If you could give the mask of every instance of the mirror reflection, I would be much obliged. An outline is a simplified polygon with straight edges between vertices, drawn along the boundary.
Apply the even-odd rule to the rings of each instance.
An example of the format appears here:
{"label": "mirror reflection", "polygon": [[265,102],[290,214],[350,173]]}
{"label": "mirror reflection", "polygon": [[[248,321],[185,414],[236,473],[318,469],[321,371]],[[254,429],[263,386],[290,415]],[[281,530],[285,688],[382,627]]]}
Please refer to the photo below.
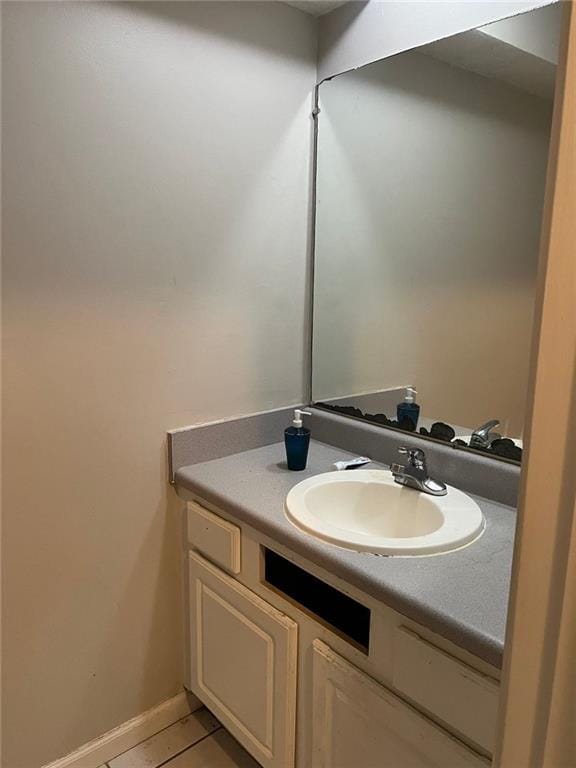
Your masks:
{"label": "mirror reflection", "polygon": [[517,461],[521,458],[532,327],[561,10],[556,4],[382,60],[324,82],[319,88],[313,354],[313,398],[316,404],[390,427],[396,427]]}

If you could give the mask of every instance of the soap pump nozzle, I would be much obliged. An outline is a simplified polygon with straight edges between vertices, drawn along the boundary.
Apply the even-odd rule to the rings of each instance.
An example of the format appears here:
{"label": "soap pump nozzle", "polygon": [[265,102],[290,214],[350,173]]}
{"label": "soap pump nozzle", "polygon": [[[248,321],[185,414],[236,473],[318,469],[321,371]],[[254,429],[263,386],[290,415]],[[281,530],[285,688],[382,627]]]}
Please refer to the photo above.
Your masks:
{"label": "soap pump nozzle", "polygon": [[415,397],[417,393],[416,389],[412,387],[407,387],[405,396],[404,401],[406,403],[414,403],[415,401]]}
{"label": "soap pump nozzle", "polygon": [[297,428],[302,428],[303,424],[302,416],[308,416],[313,415],[308,411],[299,409],[295,409],[294,414],[293,426]]}

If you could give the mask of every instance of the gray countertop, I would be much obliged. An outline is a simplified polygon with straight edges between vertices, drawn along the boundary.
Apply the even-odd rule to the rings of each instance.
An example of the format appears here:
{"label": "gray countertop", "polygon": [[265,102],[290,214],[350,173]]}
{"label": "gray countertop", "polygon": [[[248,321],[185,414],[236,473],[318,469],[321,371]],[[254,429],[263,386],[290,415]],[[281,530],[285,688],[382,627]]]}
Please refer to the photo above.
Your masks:
{"label": "gray countertop", "polygon": [[351,551],[320,541],[294,527],[284,515],[284,500],[291,487],[305,478],[331,470],[334,461],[354,457],[346,451],[312,440],[307,469],[301,472],[288,472],[285,463],[284,443],[280,443],[181,468],[176,473],[176,485],[188,490],[232,515],[385,604],[497,667],[501,667],[505,632],[516,514],[513,508],[474,496],[486,519],[486,530],[479,540],[466,548],[439,556],[410,558],[384,557]]}

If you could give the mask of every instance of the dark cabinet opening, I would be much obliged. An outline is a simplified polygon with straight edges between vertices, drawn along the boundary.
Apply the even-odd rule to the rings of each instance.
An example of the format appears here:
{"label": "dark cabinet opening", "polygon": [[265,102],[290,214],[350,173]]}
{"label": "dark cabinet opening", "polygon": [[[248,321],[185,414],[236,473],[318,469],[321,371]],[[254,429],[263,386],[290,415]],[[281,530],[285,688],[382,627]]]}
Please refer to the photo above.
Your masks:
{"label": "dark cabinet opening", "polygon": [[369,649],[370,622],[371,614],[368,608],[342,592],[313,575],[268,548],[263,548],[264,564],[264,582],[273,589],[337,633],[345,639],[351,642],[365,652]]}

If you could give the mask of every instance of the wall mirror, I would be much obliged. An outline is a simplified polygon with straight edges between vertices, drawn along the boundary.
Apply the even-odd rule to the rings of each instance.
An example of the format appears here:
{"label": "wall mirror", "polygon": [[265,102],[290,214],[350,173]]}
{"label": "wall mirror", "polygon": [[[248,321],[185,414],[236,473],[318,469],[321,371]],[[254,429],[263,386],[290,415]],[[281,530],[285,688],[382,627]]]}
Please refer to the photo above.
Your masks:
{"label": "wall mirror", "polygon": [[[312,393],[315,405],[390,428],[399,428],[513,461],[521,461],[525,409],[541,227],[562,6],[560,2],[382,60],[324,81],[318,88],[315,266],[314,281]],[[416,389],[415,401],[421,410],[403,407],[407,387]]]}

